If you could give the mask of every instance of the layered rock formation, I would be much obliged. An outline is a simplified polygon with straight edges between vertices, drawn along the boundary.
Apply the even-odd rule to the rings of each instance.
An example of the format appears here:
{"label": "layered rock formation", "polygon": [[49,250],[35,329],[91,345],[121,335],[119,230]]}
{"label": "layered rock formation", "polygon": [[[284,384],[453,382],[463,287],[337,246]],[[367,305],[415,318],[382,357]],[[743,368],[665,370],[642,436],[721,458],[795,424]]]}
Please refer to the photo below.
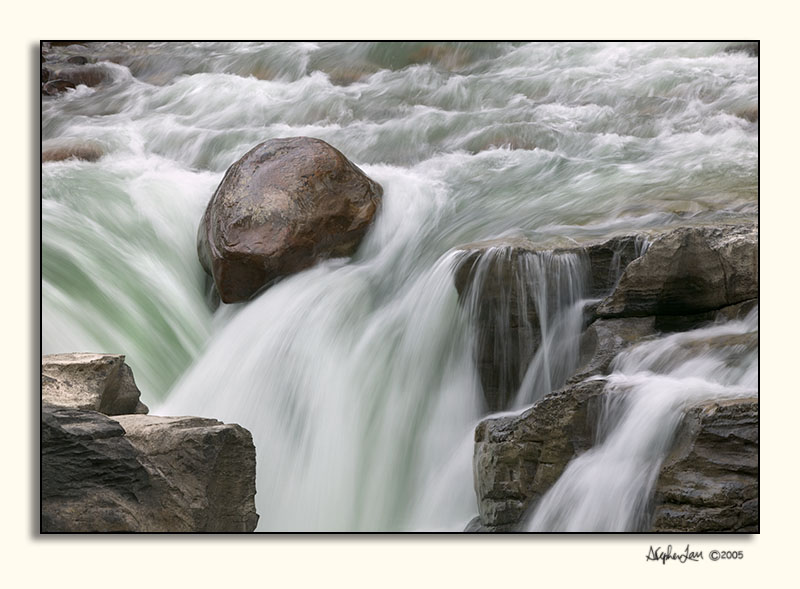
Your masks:
{"label": "layered rock formation", "polygon": [[86,354],[62,354],[42,358],[42,428],[41,445],[42,477],[41,486],[41,532],[250,532],[259,521],[255,509],[255,450],[250,433],[240,426],[198,417],[163,417],[146,415],[130,370],[120,355]]}
{"label": "layered rock formation", "polygon": [[487,419],[479,424],[475,433],[474,472],[475,489],[478,501],[480,527],[487,531],[511,531],[519,524],[523,516],[557,480],[570,460],[591,447],[604,391],[604,382],[595,380],[577,384],[548,395],[530,409],[517,416]]}
{"label": "layered rock formation", "polygon": [[758,297],[758,234],[756,224],[691,227],[682,227],[667,233],[654,240],[645,255],[631,262],[625,269],[614,292],[597,307],[597,314],[602,317],[665,315],[688,315],[710,311]]}
{"label": "layered rock formation", "polygon": [[676,436],[676,444],[664,463],[656,487],[651,530],[655,532],[726,532],[757,533],[759,528],[758,458],[759,418],[757,398],[741,399],[702,403],[689,409]]}
{"label": "layered rock formation", "polygon": [[307,268],[326,258],[352,256],[366,233],[382,199],[382,187],[368,177],[337,150],[319,139],[297,137],[270,140],[258,145],[230,167],[209,203],[198,230],[197,245],[199,258],[204,268],[213,278],[221,300],[227,303],[247,300],[280,278]]}
{"label": "layered rock formation", "polygon": [[[592,259],[587,247],[578,251],[586,265],[586,296],[609,295],[588,311],[577,368],[565,387],[548,395],[520,415],[486,419],[475,429],[474,478],[479,514],[466,531],[515,531],[524,517],[563,472],[569,461],[591,447],[605,393],[603,381],[590,378],[609,374],[613,360],[625,348],[668,332],[695,328],[705,322],[741,318],[758,303],[758,225],[750,224],[685,227],[649,236],[650,245],[645,249],[634,237],[628,249],[605,243],[605,257]],[[690,409],[676,438],[676,446],[664,464],[652,505],[652,531],[757,531],[757,398],[740,401],[704,403]],[[542,255],[524,241],[514,240],[464,248],[469,252],[454,278],[463,304],[471,304],[478,331],[495,329],[501,297],[522,298],[526,278],[529,283],[538,277],[520,275],[524,268],[514,261],[525,255]],[[725,347],[749,353],[758,345],[757,333],[695,341],[686,356],[701,356],[708,347]],[[493,396],[497,380],[494,374],[506,368],[491,365],[495,358],[480,364],[482,382]],[[536,309],[527,308],[527,322],[536,325]],[[521,365],[530,361],[532,350],[514,360]],[[490,356],[478,347],[476,358]]]}

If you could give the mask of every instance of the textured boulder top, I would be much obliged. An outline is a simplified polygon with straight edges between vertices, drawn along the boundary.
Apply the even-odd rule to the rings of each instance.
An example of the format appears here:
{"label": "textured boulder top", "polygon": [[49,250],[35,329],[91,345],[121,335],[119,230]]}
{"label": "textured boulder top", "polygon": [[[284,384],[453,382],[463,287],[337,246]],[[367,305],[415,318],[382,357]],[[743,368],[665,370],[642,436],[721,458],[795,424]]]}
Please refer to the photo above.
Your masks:
{"label": "textured boulder top", "polygon": [[56,406],[76,409],[97,411],[107,415],[140,414],[147,413],[148,409],[140,400],[140,392],[135,383],[132,371],[125,361],[125,356],[120,354],[78,353],[66,353],[42,356],[41,374],[42,382],[41,394],[43,403]]}
{"label": "textured boulder top", "polygon": [[340,152],[325,142],[315,138],[295,137],[269,140],[256,146],[230,167],[209,203],[198,231],[198,255],[205,270],[212,275],[221,298],[225,302],[244,301],[280,278],[307,268],[322,259],[352,255],[365,234],[381,200],[383,190]]}

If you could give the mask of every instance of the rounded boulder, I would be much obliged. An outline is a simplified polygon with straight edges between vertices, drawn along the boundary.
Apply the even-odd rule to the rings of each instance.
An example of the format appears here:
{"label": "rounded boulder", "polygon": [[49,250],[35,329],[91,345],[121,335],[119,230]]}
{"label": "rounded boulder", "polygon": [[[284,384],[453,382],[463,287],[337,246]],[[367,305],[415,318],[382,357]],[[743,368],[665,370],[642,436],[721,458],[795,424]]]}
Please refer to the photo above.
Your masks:
{"label": "rounded boulder", "polygon": [[256,146],[229,168],[209,203],[199,226],[197,240],[198,255],[205,270],[212,276],[221,300],[226,303],[245,301],[281,278],[308,268],[320,260],[353,255],[366,233],[382,199],[382,187],[368,177],[340,152],[322,140],[305,137],[272,139]]}

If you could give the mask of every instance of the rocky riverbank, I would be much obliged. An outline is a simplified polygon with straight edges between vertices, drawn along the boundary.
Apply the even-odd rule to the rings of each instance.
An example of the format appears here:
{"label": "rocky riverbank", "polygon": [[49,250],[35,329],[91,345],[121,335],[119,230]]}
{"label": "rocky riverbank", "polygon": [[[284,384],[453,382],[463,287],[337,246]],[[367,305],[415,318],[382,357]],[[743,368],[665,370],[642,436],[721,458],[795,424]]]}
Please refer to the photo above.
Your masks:
{"label": "rocky riverbank", "polygon": [[166,417],[147,415],[148,409],[141,403],[132,372],[121,355],[76,353],[42,356],[41,487],[41,532],[252,532],[259,520],[255,508],[255,450],[250,433],[240,426],[198,417]]}
{"label": "rocky riverbank", "polygon": [[[471,305],[479,336],[475,353],[489,409],[504,409],[541,343],[538,312],[542,299],[535,296],[537,277],[524,272],[531,267],[519,261],[533,257],[573,256],[581,265],[584,296],[588,299],[577,360],[568,379],[521,414],[486,419],[475,429],[474,478],[479,514],[466,531],[516,531],[569,464],[596,444],[598,424],[608,396],[603,378],[611,372],[613,359],[623,350],[679,332],[743,316],[758,304],[758,224],[748,222],[680,227],[668,231],[618,237],[601,243],[543,253],[524,240],[469,245],[454,278],[463,304]],[[685,531],[752,532],[758,530],[758,398],[703,402],[687,407],[670,454],[665,458],[648,509],[646,531]],[[709,348],[746,352],[758,348],[757,331],[741,336],[727,336],[694,343],[697,355]],[[499,323],[516,339],[524,328],[528,347],[517,346],[505,357],[497,357],[495,341],[479,334],[497,333]]]}

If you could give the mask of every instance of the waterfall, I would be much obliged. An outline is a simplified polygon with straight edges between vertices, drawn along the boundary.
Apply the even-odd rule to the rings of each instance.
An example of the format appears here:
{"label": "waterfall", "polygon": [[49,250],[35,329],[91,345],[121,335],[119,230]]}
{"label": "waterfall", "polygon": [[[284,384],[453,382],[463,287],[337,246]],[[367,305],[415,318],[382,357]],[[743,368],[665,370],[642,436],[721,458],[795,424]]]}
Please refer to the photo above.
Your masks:
{"label": "waterfall", "polygon": [[[600,434],[595,446],[571,462],[557,482],[539,502],[527,525],[528,531],[575,532],[640,532],[648,530],[647,507],[663,460],[670,449],[674,434],[687,407],[699,401],[758,396],[758,359],[757,346],[758,310],[757,306],[745,319],[672,335],[639,345],[620,354],[614,361],[612,374],[606,379],[607,397],[598,428]],[[749,340],[730,336],[750,335]]]}
{"label": "waterfall", "polygon": [[[98,160],[45,161],[42,166],[42,353],[89,351],[125,354],[152,413],[208,416],[249,428],[257,448],[259,531],[355,531],[462,530],[476,512],[471,465],[475,425],[486,416],[485,376],[475,350],[496,356],[505,410],[521,410],[564,382],[576,365],[584,308],[596,297],[587,284],[587,260],[561,250],[620,234],[756,216],[758,209],[758,61],[745,53],[726,51],[726,43],[103,43],[51,48],[52,61],[81,55],[105,74],[100,85],[82,86],[42,100],[42,147],[89,143],[102,153]],[[310,136],[329,142],[383,186],[385,198],[370,230],[353,258],[326,261],[281,281],[245,304],[209,306],[206,278],[197,259],[195,236],[202,213],[229,165],[267,138]],[[456,277],[465,244],[520,238],[534,245],[537,252],[514,256],[516,293],[500,292],[492,304],[499,321],[488,348],[476,306],[457,291]],[[701,367],[686,361],[686,372],[623,364],[609,379],[612,398],[636,400],[639,391],[679,381],[701,396],[701,381],[728,391],[752,388],[751,376],[711,376],[725,362],[710,352]],[[485,262],[511,255],[500,247]],[[745,329],[736,323],[714,329]],[[665,339],[680,348],[679,335]]]}

